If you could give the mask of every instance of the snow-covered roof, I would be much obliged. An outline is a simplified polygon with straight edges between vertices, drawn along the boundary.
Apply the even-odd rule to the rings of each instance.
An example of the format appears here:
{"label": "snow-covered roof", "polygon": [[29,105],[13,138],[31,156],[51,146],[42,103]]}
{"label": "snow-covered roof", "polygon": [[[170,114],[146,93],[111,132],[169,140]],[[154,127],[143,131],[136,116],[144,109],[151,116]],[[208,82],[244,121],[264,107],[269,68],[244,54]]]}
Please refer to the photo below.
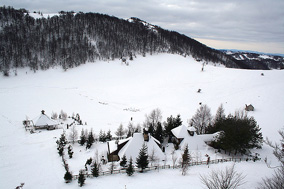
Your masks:
{"label": "snow-covered roof", "polygon": [[165,156],[164,154],[158,145],[157,145],[155,137],[149,136],[149,141],[147,142],[144,141],[144,138],[142,133],[134,133],[133,136],[122,149],[118,152],[119,157],[123,157],[125,155],[127,158],[128,160],[131,156],[134,161],[135,161],[138,156],[144,142],[148,149],[148,155],[151,155],[153,152],[154,151],[156,157],[160,160],[164,160]]}
{"label": "snow-covered roof", "polygon": [[34,124],[35,122],[35,126],[52,126],[60,124],[56,121],[51,119],[47,116],[48,115],[42,114],[36,119],[35,118]]}
{"label": "snow-covered roof", "polygon": [[[115,140],[110,141],[108,142],[109,148],[110,153],[115,152],[113,151],[117,150],[117,143],[116,142],[118,141]],[[121,144],[131,139],[133,137],[129,137],[129,138],[119,140],[118,143],[119,144]]]}
{"label": "snow-covered roof", "polygon": [[190,126],[189,128],[188,126],[188,131],[195,132],[196,130],[197,129],[192,126]]}
{"label": "snow-covered roof", "polygon": [[171,131],[176,138],[184,138],[188,135],[187,128],[186,126],[182,125],[180,126],[175,128],[171,130]]}
{"label": "snow-covered roof", "polygon": [[187,144],[190,151],[191,150],[203,150],[203,149],[208,147],[205,142],[209,142],[214,140],[219,134],[219,132],[212,134],[206,134],[198,135],[196,134],[192,136],[187,132],[188,130],[191,131],[195,131],[195,128],[191,127],[187,128],[186,126],[182,125],[178,127],[173,129],[172,128],[172,132],[176,138],[183,138],[182,142],[180,144],[180,148],[183,149],[184,149]]}

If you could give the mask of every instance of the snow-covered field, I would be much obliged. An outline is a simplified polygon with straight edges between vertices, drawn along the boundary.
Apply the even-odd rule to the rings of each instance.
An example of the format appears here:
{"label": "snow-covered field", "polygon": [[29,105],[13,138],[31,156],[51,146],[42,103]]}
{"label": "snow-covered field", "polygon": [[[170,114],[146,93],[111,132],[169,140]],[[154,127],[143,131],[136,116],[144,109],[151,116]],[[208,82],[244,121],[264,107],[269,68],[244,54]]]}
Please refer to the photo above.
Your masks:
{"label": "snow-covered field", "polygon": [[[25,181],[25,188],[78,188],[77,182],[65,185],[63,177],[65,172],[60,158],[57,153],[55,142],[62,133],[62,129],[31,134],[23,128],[22,122],[27,116],[32,119],[38,116],[41,110],[45,110],[46,114],[50,116],[53,111],[58,113],[62,110],[71,116],[73,112],[80,114],[83,123],[88,122],[86,128],[92,128],[97,136],[101,129],[105,131],[111,130],[113,135],[121,122],[126,128],[132,116],[134,124],[143,123],[146,115],[156,108],[162,109],[163,121],[171,115],[175,116],[179,113],[185,125],[199,107],[199,103],[206,104],[211,108],[213,116],[221,102],[227,114],[244,109],[245,104],[253,104],[255,111],[248,114],[254,116],[262,130],[263,136],[277,142],[280,138],[277,131],[284,127],[284,84],[284,72],[277,70],[264,71],[260,70],[248,70],[228,69],[221,66],[206,65],[204,71],[200,72],[202,65],[189,57],[185,58],[177,55],[162,54],[144,57],[139,57],[129,62],[130,66],[122,65],[120,60],[90,63],[64,72],[60,67],[35,73],[27,69],[17,70],[17,76],[4,77],[0,76],[0,169],[0,188],[13,188]],[[231,162],[209,166],[197,166],[191,167],[186,176],[182,176],[180,170],[163,170],[144,173],[135,173],[132,177],[122,174],[99,177],[95,179],[87,179],[85,188],[147,188],[203,188],[198,175],[207,173],[214,169],[220,169],[231,165]],[[257,151],[262,157],[262,161],[236,163],[236,169],[246,175],[246,182],[242,188],[255,187],[262,177],[271,175],[273,170],[268,168],[263,161],[265,157],[274,164],[276,163],[270,150],[265,144],[263,149]],[[87,158],[94,157],[97,148],[103,154],[104,149],[101,144],[95,144],[89,151],[75,146],[74,158],[70,162],[70,169],[76,174],[82,169]],[[201,93],[197,93],[197,89],[201,89]],[[200,152],[204,154],[208,152]]]}

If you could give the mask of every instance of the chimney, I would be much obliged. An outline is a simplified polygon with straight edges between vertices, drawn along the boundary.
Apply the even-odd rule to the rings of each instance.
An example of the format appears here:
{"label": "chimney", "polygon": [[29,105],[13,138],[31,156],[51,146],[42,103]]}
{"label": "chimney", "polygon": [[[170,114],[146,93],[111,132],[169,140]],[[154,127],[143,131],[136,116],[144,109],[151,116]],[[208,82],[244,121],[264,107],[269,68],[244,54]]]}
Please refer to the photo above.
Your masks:
{"label": "chimney", "polygon": [[43,109],[41,112],[44,116],[45,112]]}
{"label": "chimney", "polygon": [[149,134],[148,129],[145,129],[144,127],[143,132],[144,141],[148,142],[149,140]]}

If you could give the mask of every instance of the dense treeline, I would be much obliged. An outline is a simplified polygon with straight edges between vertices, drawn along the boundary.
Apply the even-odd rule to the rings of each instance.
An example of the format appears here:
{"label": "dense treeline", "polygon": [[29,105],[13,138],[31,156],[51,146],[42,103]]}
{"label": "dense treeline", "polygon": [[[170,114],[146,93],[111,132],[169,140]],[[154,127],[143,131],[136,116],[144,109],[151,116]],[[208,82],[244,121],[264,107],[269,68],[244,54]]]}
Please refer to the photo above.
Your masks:
{"label": "dense treeline", "polygon": [[157,26],[150,25],[137,18],[133,18],[129,21],[106,15],[95,13],[83,13],[65,12],[61,11],[60,14],[52,17],[36,19],[30,16],[28,11],[24,9],[17,10],[10,7],[0,7],[0,70],[5,74],[9,74],[9,70],[27,66],[34,71],[40,69],[44,70],[54,66],[60,65],[65,69],[75,67],[88,61],[93,62],[97,60],[112,60],[118,58],[127,58],[131,59],[137,55],[142,55],[156,53],[170,53],[179,54],[184,56],[191,55],[197,60],[201,60],[205,62],[210,61],[224,64],[228,67],[239,67],[232,58],[219,51],[210,48],[184,35],[171,31],[165,30]]}

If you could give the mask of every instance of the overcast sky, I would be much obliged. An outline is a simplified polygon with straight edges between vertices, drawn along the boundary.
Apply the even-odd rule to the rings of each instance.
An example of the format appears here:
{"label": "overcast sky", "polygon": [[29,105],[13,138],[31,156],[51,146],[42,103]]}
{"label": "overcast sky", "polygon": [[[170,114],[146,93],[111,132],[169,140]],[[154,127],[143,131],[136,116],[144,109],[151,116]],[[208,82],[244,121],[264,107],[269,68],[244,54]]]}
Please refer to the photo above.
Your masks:
{"label": "overcast sky", "polygon": [[15,8],[24,8],[30,11],[40,11],[44,13],[56,13],[61,10],[68,11],[97,12],[112,15],[121,18],[137,17],[152,24],[160,26],[165,29],[173,30],[193,38],[211,47],[218,49],[230,49],[251,50],[269,53],[279,53],[284,54],[284,0],[1,0],[0,5],[11,6]]}

